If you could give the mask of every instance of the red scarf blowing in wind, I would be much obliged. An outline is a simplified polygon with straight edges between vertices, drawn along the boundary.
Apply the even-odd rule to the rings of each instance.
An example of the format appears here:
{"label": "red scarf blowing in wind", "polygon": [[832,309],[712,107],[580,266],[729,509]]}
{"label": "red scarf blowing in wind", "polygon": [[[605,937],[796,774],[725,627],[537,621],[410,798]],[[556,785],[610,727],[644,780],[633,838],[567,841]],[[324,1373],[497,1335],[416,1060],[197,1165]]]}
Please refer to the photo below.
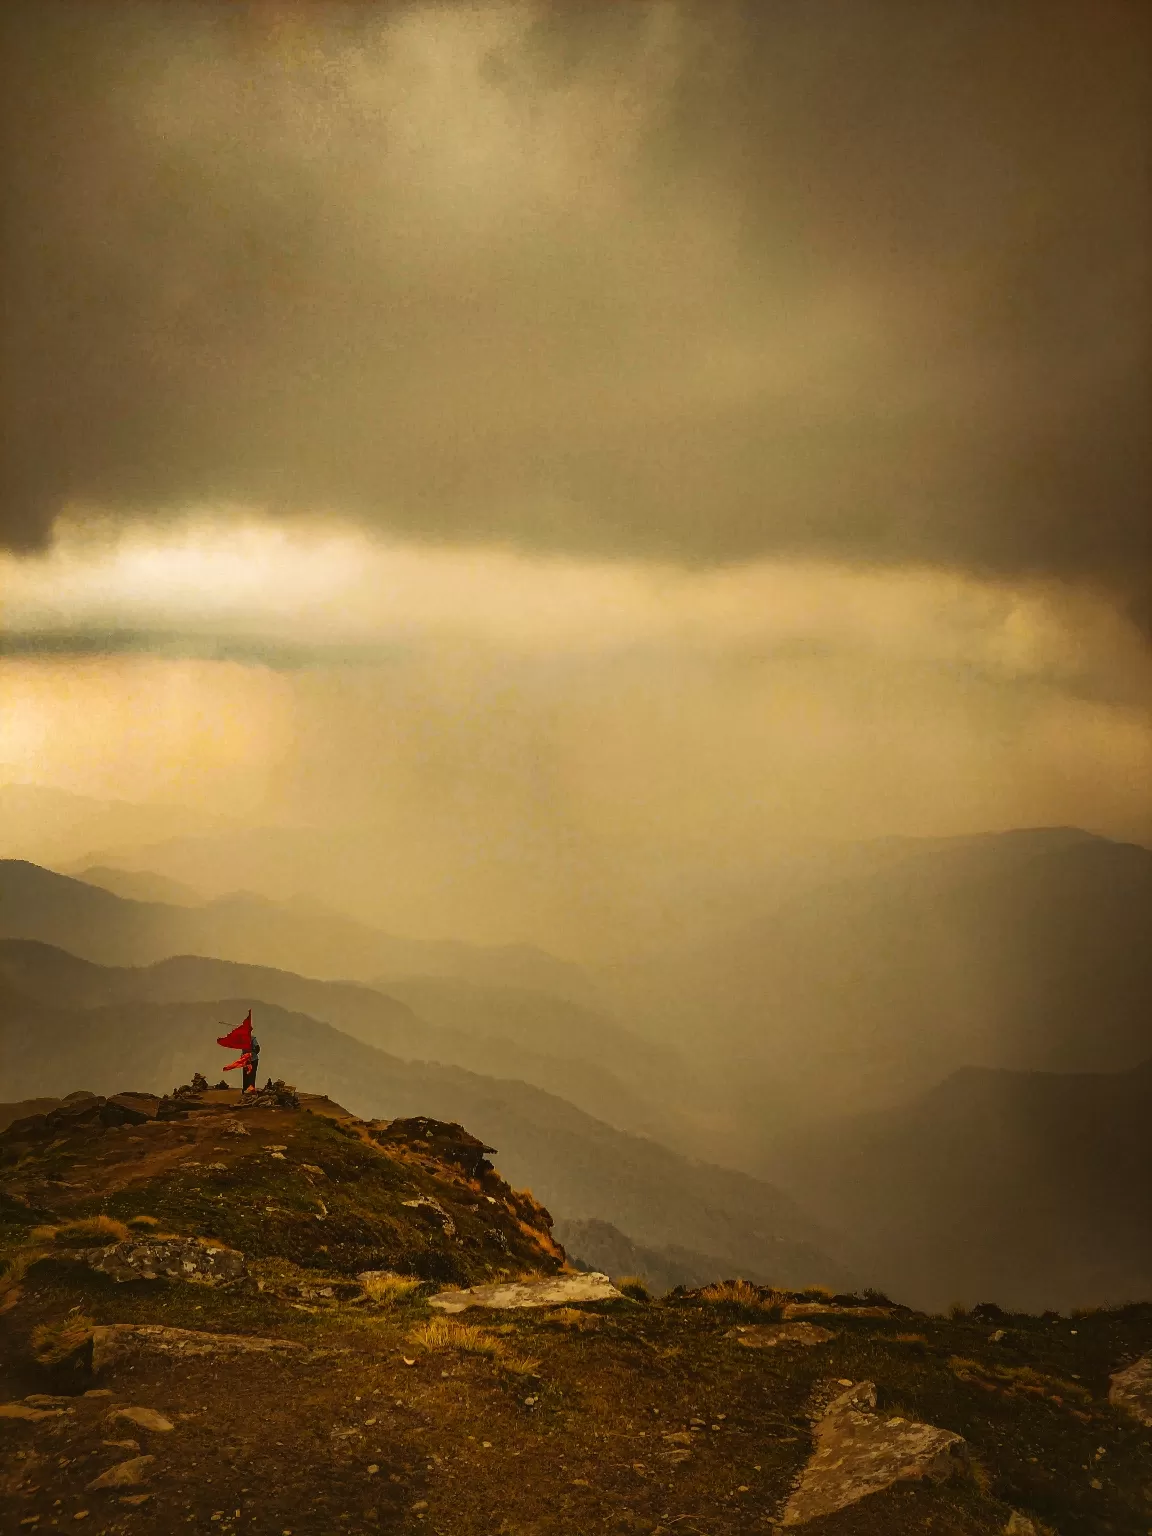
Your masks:
{"label": "red scarf blowing in wind", "polygon": [[242,1052],[238,1059],[224,1068],[225,1071],[241,1068],[243,1073],[243,1092],[255,1091],[260,1047],[253,1035],[250,1009],[243,1023],[218,1039],[218,1043],[225,1048],[238,1048]]}

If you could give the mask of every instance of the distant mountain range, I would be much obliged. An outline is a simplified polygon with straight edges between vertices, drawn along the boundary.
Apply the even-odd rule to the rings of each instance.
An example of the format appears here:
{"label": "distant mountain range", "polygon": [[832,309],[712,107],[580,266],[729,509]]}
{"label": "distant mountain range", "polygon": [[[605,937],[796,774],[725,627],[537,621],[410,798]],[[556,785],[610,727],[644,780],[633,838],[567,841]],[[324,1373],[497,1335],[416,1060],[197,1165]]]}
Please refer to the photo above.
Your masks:
{"label": "distant mountain range", "polygon": [[1152,1298],[1152,1163],[1148,1127],[1152,1117],[1151,1060],[1122,1072],[1061,1074],[966,1068],[906,1105],[841,1122],[784,1142],[771,1163],[778,1181],[848,1240],[845,1255],[872,1283],[915,1304],[938,1310],[953,1302],[995,1301],[1009,1310],[1069,1309]]}
{"label": "distant mountain range", "polygon": [[167,889],[179,899],[166,901],[119,895],[100,884],[56,873],[24,860],[0,859],[0,932],[6,936],[38,939],[102,964],[143,965],[176,954],[195,954],[299,971],[316,977],[368,981],[382,976],[441,975],[485,985],[531,988],[587,1001],[595,992],[581,969],[531,945],[478,946],[460,942],[406,939],[388,935],[315,902],[298,898],[280,903],[243,891],[191,905],[189,889],[156,876],[122,878],[123,872],[96,867],[90,873],[125,889],[157,891]]}
{"label": "distant mountain range", "polygon": [[[895,1104],[966,1065],[1066,1072],[1123,1069],[1152,1053],[1152,851],[1059,827],[938,840],[890,839],[825,854],[796,867],[790,890],[774,889],[770,901],[718,938],[615,970],[601,979],[608,998],[630,1023],[699,1058],[702,1070],[728,1076],[742,1099],[733,1105],[733,1120],[754,1128],[757,1116],[769,1136],[782,1123]],[[747,1145],[742,1155],[753,1166],[757,1150]]]}
{"label": "distant mountain range", "polygon": [[215,1043],[222,1014],[232,1020],[257,1007],[264,1065],[291,1081],[306,1082],[366,1117],[428,1116],[461,1123],[499,1150],[498,1167],[513,1184],[528,1188],[556,1214],[577,1219],[595,1215],[635,1234],[637,1241],[657,1247],[680,1242],[715,1256],[720,1271],[771,1273],[786,1283],[847,1283],[847,1270],[828,1254],[829,1239],[793,1202],[762,1181],[680,1156],[654,1141],[626,1134],[523,1082],[503,1081],[435,1063],[402,1061],[310,1017],[249,996],[206,1002],[121,1001],[83,1009],[41,1002],[22,994],[7,977],[0,985],[0,1051],[4,1064],[5,1097],[13,1100],[58,1097],[81,1086],[95,1092],[112,1092],[130,1081],[136,1089],[162,1093],[199,1070],[213,1080],[226,1059]]}

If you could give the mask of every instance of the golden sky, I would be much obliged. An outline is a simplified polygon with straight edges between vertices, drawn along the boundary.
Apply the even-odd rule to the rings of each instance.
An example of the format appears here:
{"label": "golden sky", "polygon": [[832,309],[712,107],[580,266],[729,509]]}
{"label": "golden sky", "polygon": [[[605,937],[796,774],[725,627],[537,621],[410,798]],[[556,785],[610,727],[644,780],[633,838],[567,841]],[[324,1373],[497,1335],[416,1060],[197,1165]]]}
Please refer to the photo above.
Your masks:
{"label": "golden sky", "polygon": [[330,839],[273,857],[250,843],[218,876],[233,884],[312,889],[403,931],[542,940],[570,954],[618,946],[665,911],[753,879],[779,840],[1073,822],[1115,835],[1151,839],[1150,627],[1148,9],[1123,0],[885,5],[637,4],[61,4],[6,8],[4,114],[21,148],[6,167],[9,297],[1,399],[9,447],[0,499],[0,779],[235,816],[244,826],[320,827]]}

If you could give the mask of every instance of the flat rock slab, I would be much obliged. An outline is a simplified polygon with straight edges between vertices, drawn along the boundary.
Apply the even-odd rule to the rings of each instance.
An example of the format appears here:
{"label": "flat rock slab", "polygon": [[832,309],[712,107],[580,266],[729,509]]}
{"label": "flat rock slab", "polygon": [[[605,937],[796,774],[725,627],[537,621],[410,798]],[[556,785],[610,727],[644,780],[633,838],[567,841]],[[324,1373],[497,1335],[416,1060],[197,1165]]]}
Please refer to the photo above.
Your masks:
{"label": "flat rock slab", "polygon": [[1111,1385],[1108,1396],[1110,1403],[1129,1413],[1145,1425],[1152,1427],[1152,1353],[1143,1357],[1127,1368],[1110,1376]]}
{"label": "flat rock slab", "polygon": [[782,1315],[785,1320],[789,1320],[821,1316],[830,1316],[870,1318],[884,1318],[894,1316],[896,1309],[891,1307],[869,1306],[852,1307],[828,1302],[792,1302],[783,1304]]}
{"label": "flat rock slab", "polygon": [[800,1321],[775,1324],[750,1325],[734,1329],[728,1336],[734,1338],[740,1346],[752,1349],[774,1348],[782,1345],[811,1347],[828,1342],[837,1336],[833,1331],[809,1322]]}
{"label": "flat rock slab", "polygon": [[88,1491],[93,1491],[138,1486],[147,1480],[148,1470],[156,1459],[150,1455],[142,1455],[125,1461],[115,1465],[86,1485]]}
{"label": "flat rock slab", "polygon": [[139,1352],[154,1352],[176,1357],[235,1355],[281,1351],[308,1353],[307,1347],[295,1341],[187,1330],[152,1324],[116,1324],[94,1328],[92,1368],[96,1371],[128,1354]]}
{"label": "flat rock slab", "polygon": [[132,1406],[115,1410],[111,1416],[114,1420],[123,1420],[143,1429],[164,1433],[173,1431],[175,1427],[172,1421],[156,1410],[143,1406]]}
{"label": "flat rock slab", "polygon": [[816,1447],[784,1511],[782,1525],[796,1526],[843,1509],[902,1480],[943,1481],[968,1469],[967,1444],[960,1435],[926,1424],[876,1414],[876,1389],[872,1382],[856,1383],[832,1401],[815,1426]]}
{"label": "flat rock slab", "polygon": [[226,1284],[243,1278],[246,1273],[244,1255],[234,1250],[210,1245],[194,1238],[173,1237],[129,1239],[100,1249],[71,1251],[70,1256],[109,1276],[120,1283],[143,1280],[180,1279],[213,1285]]}
{"label": "flat rock slab", "polygon": [[20,1420],[34,1422],[61,1417],[67,1411],[62,1408],[39,1408],[23,1402],[13,1403],[0,1403],[0,1419]]}
{"label": "flat rock slab", "polygon": [[604,1274],[593,1272],[574,1275],[563,1275],[539,1281],[527,1281],[479,1286],[468,1289],[442,1292],[429,1299],[429,1306],[445,1313],[459,1313],[471,1307],[481,1307],[505,1310],[559,1306],[618,1298],[622,1295]]}

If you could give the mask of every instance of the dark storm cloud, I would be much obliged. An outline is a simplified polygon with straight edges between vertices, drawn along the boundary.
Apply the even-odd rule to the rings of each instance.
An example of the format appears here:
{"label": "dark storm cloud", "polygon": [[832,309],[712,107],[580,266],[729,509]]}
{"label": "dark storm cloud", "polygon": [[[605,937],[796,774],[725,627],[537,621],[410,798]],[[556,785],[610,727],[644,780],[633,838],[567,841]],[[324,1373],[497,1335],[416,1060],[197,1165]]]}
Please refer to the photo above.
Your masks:
{"label": "dark storm cloud", "polygon": [[89,4],[9,5],[5,23],[4,538],[15,549],[41,544],[68,502],[154,515],[205,499],[347,513],[433,539],[494,538],[530,546],[718,562],[776,550],[1101,578],[1151,614],[1148,9],[1139,3],[879,4],[477,7]]}

